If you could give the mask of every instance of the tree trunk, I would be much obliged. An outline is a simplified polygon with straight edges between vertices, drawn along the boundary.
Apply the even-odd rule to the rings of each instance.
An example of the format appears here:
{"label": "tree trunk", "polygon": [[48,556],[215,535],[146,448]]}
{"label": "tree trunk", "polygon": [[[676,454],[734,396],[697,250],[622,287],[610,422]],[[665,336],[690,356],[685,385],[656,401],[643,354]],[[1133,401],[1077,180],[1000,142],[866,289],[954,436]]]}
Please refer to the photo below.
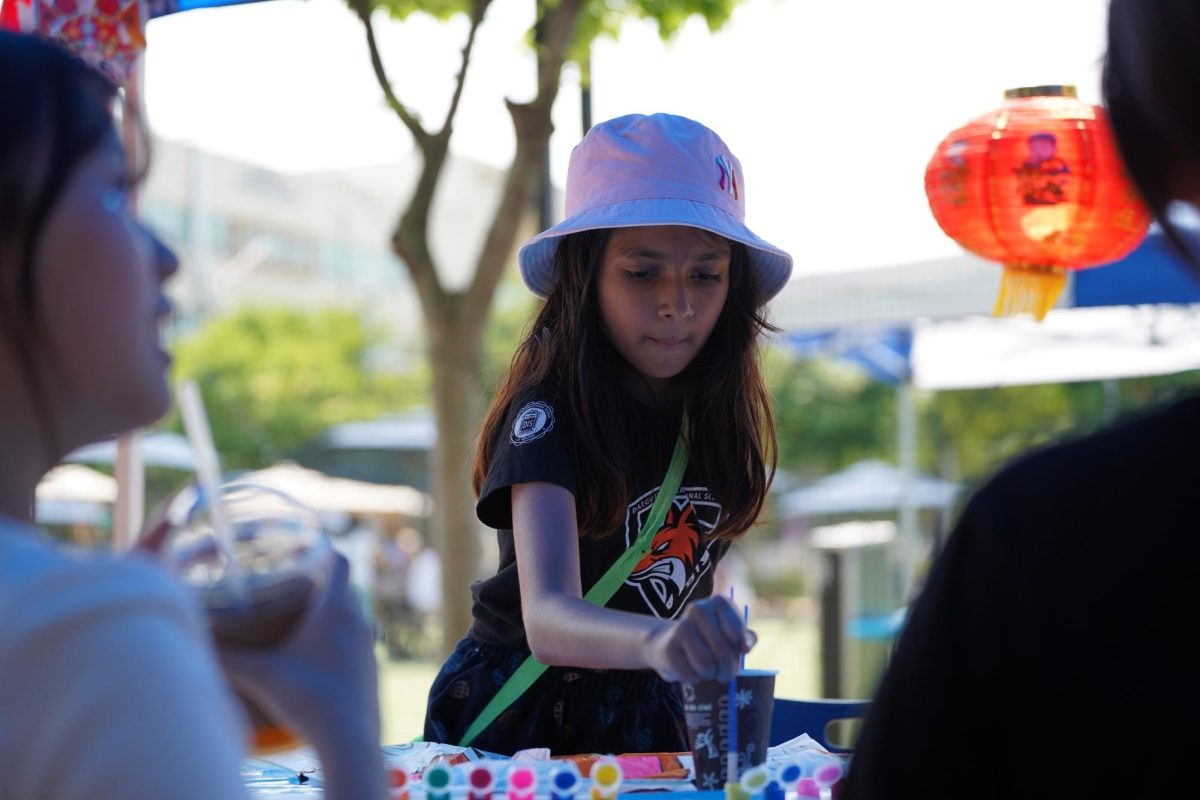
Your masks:
{"label": "tree trunk", "polygon": [[372,5],[368,0],[349,0],[365,27],[374,72],[388,102],[414,137],[423,158],[422,170],[409,205],[393,232],[392,249],[409,268],[428,326],[438,438],[432,455],[433,537],[442,563],[442,654],[446,655],[471,624],[469,584],[477,578],[480,560],[479,529],[474,513],[474,495],[471,484],[475,437],[482,415],[483,401],[480,382],[483,327],[498,283],[512,252],[521,216],[527,206],[552,129],[551,112],[558,90],[562,67],[583,0],[556,0],[549,8],[539,5],[538,90],[533,102],[519,104],[506,100],[517,138],[517,147],[469,287],[462,293],[447,292],[441,281],[428,243],[429,215],[447,158],[451,132],[476,33],[490,0],[473,0],[470,31],[462,53],[462,64],[445,122],[437,133],[426,132],[415,115],[396,97],[386,76],[371,21]]}
{"label": "tree trunk", "polygon": [[475,499],[471,483],[475,438],[482,414],[483,400],[478,378],[482,369],[480,324],[462,321],[462,295],[448,295],[443,309],[447,314],[429,315],[430,357],[432,362],[437,428],[437,440],[432,459],[432,490],[437,503],[437,512],[433,517],[433,538],[441,557],[442,571],[442,639],[440,650],[444,659],[472,622],[469,585],[479,577],[480,551],[479,525],[475,515]]}

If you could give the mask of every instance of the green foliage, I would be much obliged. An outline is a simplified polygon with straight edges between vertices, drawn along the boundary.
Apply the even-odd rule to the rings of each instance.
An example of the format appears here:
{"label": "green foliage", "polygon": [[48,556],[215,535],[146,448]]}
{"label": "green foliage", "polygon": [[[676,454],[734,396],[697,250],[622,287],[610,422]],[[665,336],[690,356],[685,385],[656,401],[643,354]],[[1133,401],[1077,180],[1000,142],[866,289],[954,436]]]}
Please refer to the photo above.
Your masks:
{"label": "green foliage", "polygon": [[710,31],[719,30],[730,18],[738,0],[588,0],[583,8],[576,26],[576,34],[569,57],[578,63],[586,59],[588,48],[595,39],[601,36],[616,39],[625,20],[630,17],[656,22],[660,36],[665,40],[672,38],[690,17],[699,16],[705,20]]}
{"label": "green foliage", "polygon": [[469,0],[371,0],[371,8],[385,10],[389,15],[398,20],[403,20],[414,13],[424,13],[444,22],[459,13],[466,14],[470,12],[472,4]]}
{"label": "green foliage", "polygon": [[927,464],[932,460],[940,461],[941,472],[976,482],[1013,457],[1030,448],[1050,443],[1076,432],[1081,433],[1097,426],[1103,420],[1103,395],[1098,383],[1054,384],[940,392],[927,399],[921,426]]}
{"label": "green foliage", "polygon": [[942,392],[930,396],[922,416],[923,464],[947,476],[976,483],[1025,450],[1089,433],[1130,413],[1137,413],[1171,400],[1200,386],[1200,372],[1132,379],[1107,384],[1099,381]]}
{"label": "green foliage", "polygon": [[261,467],[289,454],[333,423],[369,418],[427,400],[428,393],[427,371],[407,376],[368,373],[363,368],[364,354],[382,339],[382,332],[365,328],[354,313],[336,308],[309,312],[282,309],[248,308],[214,320],[175,347],[176,377],[196,379],[200,385],[216,444],[228,469]]}
{"label": "green foliage", "polygon": [[510,279],[501,284],[495,301],[492,305],[487,327],[483,337],[483,372],[481,384],[488,399],[492,396],[508,369],[518,345],[525,337],[534,317],[538,302],[518,280]]}
{"label": "green foliage", "polygon": [[[577,21],[574,38],[569,53],[569,60],[580,62],[586,59],[589,46],[600,35],[616,38],[624,21],[631,17],[655,22],[661,37],[666,40],[674,36],[689,18],[698,16],[704,19],[710,30],[717,31],[728,21],[739,0],[586,0]],[[395,19],[403,20],[414,13],[425,13],[439,20],[447,20],[456,15],[469,13],[473,4],[467,0],[371,0],[372,8],[384,10]],[[525,0],[538,3],[539,7],[547,4],[546,0]],[[526,39],[533,43],[532,29]],[[490,13],[503,13],[496,8]]]}
{"label": "green foliage", "polygon": [[[1111,383],[1089,382],[937,392],[918,396],[919,468],[970,485],[981,482],[1007,462],[1028,449],[1085,434],[1119,418],[1171,400],[1200,386],[1200,372],[1134,379]],[[798,360],[779,348],[766,351],[764,369],[775,406],[781,468],[806,475],[825,475],[866,457],[895,462],[896,440],[896,396],[893,387],[871,380],[852,368],[826,360]]]}
{"label": "green foliage", "polygon": [[895,448],[895,398],[890,386],[871,380],[852,368],[827,360],[799,360],[777,347],[764,350],[764,374],[774,403],[781,468],[799,473],[822,474],[835,471],[864,458],[891,459]]}

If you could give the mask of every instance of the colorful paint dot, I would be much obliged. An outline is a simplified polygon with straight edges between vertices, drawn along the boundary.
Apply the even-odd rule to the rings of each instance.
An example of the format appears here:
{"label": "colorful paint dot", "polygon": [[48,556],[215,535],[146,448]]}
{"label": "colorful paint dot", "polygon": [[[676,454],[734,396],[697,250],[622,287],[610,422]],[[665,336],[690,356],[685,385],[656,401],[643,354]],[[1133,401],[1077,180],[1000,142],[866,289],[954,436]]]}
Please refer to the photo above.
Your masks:
{"label": "colorful paint dot", "polygon": [[450,770],[445,766],[441,764],[434,764],[427,769],[424,778],[427,786],[431,789],[438,790],[447,788],[451,784],[452,776]]}
{"label": "colorful paint dot", "polygon": [[797,783],[803,776],[803,768],[798,764],[793,763],[785,766],[779,775],[780,782],[787,786]]}
{"label": "colorful paint dot", "polygon": [[479,790],[490,790],[494,784],[494,777],[489,769],[482,767],[477,767],[470,772],[468,782],[472,789]]}
{"label": "colorful paint dot", "polygon": [[532,792],[536,785],[536,776],[533,770],[528,767],[522,766],[511,769],[508,774],[508,782],[510,789],[523,794]]}
{"label": "colorful paint dot", "polygon": [[741,787],[746,791],[752,794],[762,791],[769,779],[769,774],[765,765],[757,765],[746,770],[742,775],[740,779]]}
{"label": "colorful paint dot", "polygon": [[827,762],[815,769],[813,777],[815,782],[820,786],[825,787],[830,787],[842,778],[843,771],[840,763],[834,762]]}
{"label": "colorful paint dot", "polygon": [[615,785],[620,782],[621,776],[619,767],[614,763],[603,763],[597,765],[593,773],[593,778],[599,786],[607,787]]}
{"label": "colorful paint dot", "polygon": [[556,767],[551,774],[551,782],[553,787],[552,800],[570,800],[579,788],[582,778],[579,769],[573,762],[567,761]]}

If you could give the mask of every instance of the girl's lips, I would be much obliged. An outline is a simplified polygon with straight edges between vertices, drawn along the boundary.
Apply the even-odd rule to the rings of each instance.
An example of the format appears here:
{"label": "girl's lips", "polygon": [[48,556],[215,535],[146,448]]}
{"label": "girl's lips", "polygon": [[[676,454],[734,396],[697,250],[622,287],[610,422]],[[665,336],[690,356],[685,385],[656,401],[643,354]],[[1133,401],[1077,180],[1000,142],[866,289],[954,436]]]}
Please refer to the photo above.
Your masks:
{"label": "girl's lips", "polygon": [[688,340],[684,339],[660,338],[648,337],[650,341],[658,345],[669,348],[677,347],[685,343]]}

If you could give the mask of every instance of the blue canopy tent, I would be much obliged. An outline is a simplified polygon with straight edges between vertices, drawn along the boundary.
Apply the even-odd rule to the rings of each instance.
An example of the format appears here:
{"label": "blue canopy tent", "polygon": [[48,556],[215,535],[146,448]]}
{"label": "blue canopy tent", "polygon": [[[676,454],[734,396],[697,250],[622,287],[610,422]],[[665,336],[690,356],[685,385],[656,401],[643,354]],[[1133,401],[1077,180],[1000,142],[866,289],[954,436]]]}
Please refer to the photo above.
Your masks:
{"label": "blue canopy tent", "polygon": [[1152,230],[1137,249],[1125,258],[1112,264],[1076,273],[1071,290],[1073,307],[1082,308],[1086,307],[1161,304],[1187,305],[1200,303],[1200,281],[1181,258],[1161,230]]}

